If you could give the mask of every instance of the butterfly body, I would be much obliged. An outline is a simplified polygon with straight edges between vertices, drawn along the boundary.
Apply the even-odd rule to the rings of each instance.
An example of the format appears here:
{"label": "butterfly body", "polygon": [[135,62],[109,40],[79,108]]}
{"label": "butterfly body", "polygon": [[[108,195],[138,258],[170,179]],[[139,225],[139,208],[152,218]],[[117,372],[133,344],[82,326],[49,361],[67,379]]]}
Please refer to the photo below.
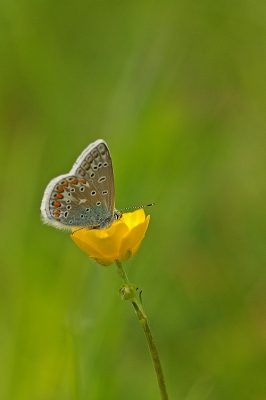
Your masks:
{"label": "butterfly body", "polygon": [[116,220],[120,218],[122,214],[115,209],[115,197],[114,180],[112,162],[109,150],[107,145],[103,140],[99,139],[87,147],[78,158],[68,174],[61,175],[53,179],[48,185],[44,194],[41,206],[41,210],[43,221],[58,228],[65,229],[80,228],[85,227],[89,229],[103,229],[107,228]]}

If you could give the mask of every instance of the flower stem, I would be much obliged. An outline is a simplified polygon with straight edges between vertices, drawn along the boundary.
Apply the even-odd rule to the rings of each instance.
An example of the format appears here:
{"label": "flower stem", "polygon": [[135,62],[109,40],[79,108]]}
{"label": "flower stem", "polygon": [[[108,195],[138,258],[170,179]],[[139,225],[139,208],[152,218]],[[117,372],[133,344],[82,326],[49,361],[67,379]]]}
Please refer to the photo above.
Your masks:
{"label": "flower stem", "polygon": [[[162,369],[159,357],[157,350],[147,319],[145,312],[141,303],[137,301],[136,297],[130,298],[130,300],[134,308],[143,329],[149,348],[150,353],[153,363],[162,400],[168,400],[168,397]],[[127,276],[120,261],[116,260],[117,267],[118,269],[118,273],[122,279],[124,284],[127,286],[132,286],[129,281]]]}
{"label": "flower stem", "polygon": [[130,285],[130,283],[125,271],[124,270],[121,262],[117,260],[116,261],[117,266],[118,270],[118,273],[121,278],[122,279],[124,284],[126,285]]}

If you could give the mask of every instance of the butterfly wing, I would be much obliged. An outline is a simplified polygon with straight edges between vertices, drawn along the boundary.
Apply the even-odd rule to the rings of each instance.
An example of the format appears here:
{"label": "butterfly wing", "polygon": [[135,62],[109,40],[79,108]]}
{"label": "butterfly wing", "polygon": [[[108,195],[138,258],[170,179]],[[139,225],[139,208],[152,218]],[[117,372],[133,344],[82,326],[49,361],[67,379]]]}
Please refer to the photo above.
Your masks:
{"label": "butterfly wing", "polygon": [[114,187],[114,180],[112,164],[109,150],[106,143],[100,139],[88,146],[77,159],[69,174],[62,175],[52,180],[46,188],[41,207],[42,215],[44,222],[59,228],[68,229],[75,227],[102,228],[106,228],[111,225],[115,218],[114,199],[115,194]]}

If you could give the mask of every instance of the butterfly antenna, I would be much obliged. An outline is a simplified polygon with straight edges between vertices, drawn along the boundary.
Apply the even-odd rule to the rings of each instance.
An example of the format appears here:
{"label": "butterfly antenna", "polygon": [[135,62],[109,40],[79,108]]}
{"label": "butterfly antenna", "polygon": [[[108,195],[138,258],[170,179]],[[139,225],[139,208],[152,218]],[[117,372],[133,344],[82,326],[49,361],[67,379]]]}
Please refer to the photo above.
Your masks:
{"label": "butterfly antenna", "polygon": [[149,203],[149,204],[138,206],[126,207],[121,209],[120,211],[122,212],[126,210],[133,209],[139,209],[147,207],[150,207],[155,205],[155,203]]}

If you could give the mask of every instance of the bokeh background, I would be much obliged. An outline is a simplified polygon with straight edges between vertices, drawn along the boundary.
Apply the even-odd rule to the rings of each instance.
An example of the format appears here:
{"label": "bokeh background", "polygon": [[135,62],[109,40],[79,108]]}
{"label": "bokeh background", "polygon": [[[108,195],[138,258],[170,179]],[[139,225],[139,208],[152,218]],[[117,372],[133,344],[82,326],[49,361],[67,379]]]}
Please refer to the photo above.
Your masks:
{"label": "bokeh background", "polygon": [[266,4],[256,1],[165,0],[109,1],[65,1],[2,0],[0,7],[0,100],[1,104],[0,137],[1,192],[0,291],[1,304],[0,323],[0,398],[4,400],[75,400],[160,399],[156,381],[143,333],[131,305],[121,300],[117,293],[121,283],[114,265],[106,269],[94,263],[72,242],[67,233],[41,224],[39,208],[45,187],[53,177],[69,171],[77,157],[88,144],[99,138],[105,139],[111,151],[115,173],[117,208],[155,202],[157,206],[147,210],[151,216],[150,226],[139,252],[125,267],[131,281],[143,290],[143,301],[161,358],[170,400],[266,400],[266,185]]}

